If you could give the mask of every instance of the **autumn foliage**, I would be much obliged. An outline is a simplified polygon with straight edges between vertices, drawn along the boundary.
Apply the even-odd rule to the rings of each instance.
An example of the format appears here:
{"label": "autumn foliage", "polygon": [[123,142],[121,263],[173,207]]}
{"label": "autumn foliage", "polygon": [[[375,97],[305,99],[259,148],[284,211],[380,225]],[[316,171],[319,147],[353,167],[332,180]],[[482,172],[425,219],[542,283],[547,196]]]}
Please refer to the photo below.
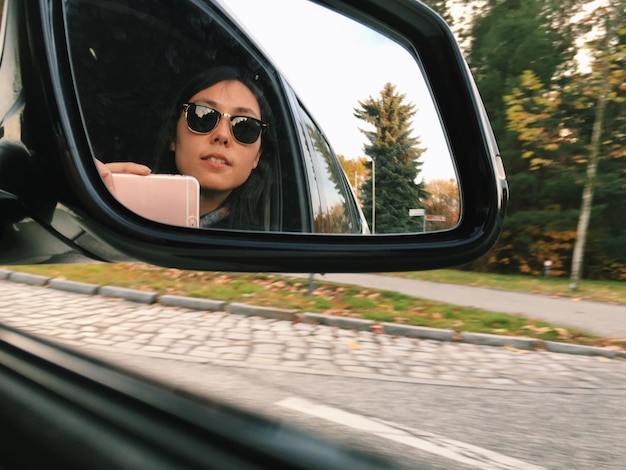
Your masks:
{"label": "autumn foliage", "polygon": [[[482,258],[467,267],[484,272],[497,272],[509,274],[516,274],[520,273],[538,276],[549,274],[550,276],[567,277],[571,263],[572,252],[576,237],[576,230],[564,231],[544,230],[538,226],[530,225],[526,227],[505,228],[494,249]],[[588,249],[589,262],[587,266],[586,277],[596,279],[626,280],[626,265],[615,260],[606,255],[600,246],[591,245]],[[552,262],[548,274],[545,270],[544,261]]]}
{"label": "autumn foliage", "polygon": [[551,261],[550,276],[570,276],[570,288],[577,289],[580,278],[626,280],[626,141],[626,19],[623,1],[609,2],[528,0],[524,1],[484,2],[465,29],[469,35],[467,55],[497,138],[509,182],[510,198],[502,236],[491,253],[470,266],[483,271],[540,275],[544,272],[544,261]]}
{"label": "autumn foliage", "polygon": [[425,209],[427,214],[442,216],[444,220],[440,221],[428,221],[428,230],[441,230],[454,227],[458,221],[460,212],[459,191],[456,180],[452,179],[445,180],[439,179],[434,179],[426,183],[425,189],[429,196],[423,203]]}

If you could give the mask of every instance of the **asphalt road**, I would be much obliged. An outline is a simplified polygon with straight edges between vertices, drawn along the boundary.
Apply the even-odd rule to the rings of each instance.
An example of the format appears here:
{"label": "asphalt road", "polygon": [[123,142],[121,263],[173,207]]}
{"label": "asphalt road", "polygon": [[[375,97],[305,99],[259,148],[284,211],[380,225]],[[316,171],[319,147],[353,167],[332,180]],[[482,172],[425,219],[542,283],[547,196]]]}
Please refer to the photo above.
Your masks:
{"label": "asphalt road", "polygon": [[[519,293],[486,288],[446,284],[388,276],[369,274],[323,274],[314,277],[320,280],[361,286],[369,288],[389,290],[412,296],[463,306],[481,308],[487,310],[512,314],[517,314],[583,330],[600,336],[626,338],[626,307],[604,303],[562,298],[553,298],[543,295]],[[299,274],[298,277],[308,277],[310,274]]]}
{"label": "asphalt road", "polygon": [[[401,462],[409,468],[438,470],[622,470],[626,455],[626,448],[623,443],[623,430],[626,423],[623,407],[626,390],[611,389],[590,391],[582,388],[518,387],[512,386],[484,387],[458,382],[454,383],[404,382],[389,377],[367,378],[351,377],[341,373],[319,374],[274,369],[261,366],[223,366],[154,358],[132,354],[111,354],[99,349],[92,352],[131,369],[201,395],[206,395],[321,435],[325,438]],[[605,374],[605,381],[613,380]]]}

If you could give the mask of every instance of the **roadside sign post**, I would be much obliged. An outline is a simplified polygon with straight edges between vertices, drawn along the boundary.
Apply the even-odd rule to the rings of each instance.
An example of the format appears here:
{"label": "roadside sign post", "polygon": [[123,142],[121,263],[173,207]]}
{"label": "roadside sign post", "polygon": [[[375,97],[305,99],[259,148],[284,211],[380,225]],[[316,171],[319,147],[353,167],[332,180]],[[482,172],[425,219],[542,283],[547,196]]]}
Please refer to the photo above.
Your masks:
{"label": "roadside sign post", "polygon": [[434,222],[445,222],[446,218],[444,215],[428,214],[429,215],[425,215],[425,224],[427,221]]}
{"label": "roadside sign post", "polygon": [[412,217],[423,217],[423,232],[426,232],[426,216],[425,209],[409,209],[409,216]]}
{"label": "roadside sign post", "polygon": [[544,263],[544,275],[545,277],[549,277],[550,275],[550,270],[553,263],[551,260],[545,260]]}

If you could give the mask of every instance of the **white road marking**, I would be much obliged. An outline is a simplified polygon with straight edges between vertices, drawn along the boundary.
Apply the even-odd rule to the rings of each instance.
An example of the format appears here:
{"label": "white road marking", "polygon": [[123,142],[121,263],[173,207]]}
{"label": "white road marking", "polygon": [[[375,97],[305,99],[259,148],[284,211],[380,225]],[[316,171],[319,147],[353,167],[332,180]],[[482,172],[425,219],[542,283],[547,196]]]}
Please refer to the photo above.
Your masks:
{"label": "white road marking", "polygon": [[524,462],[486,449],[421,430],[406,427],[381,420],[344,411],[340,409],[318,404],[302,398],[290,397],[276,403],[277,405],[335,423],[373,434],[377,436],[468,465],[485,470],[545,470],[545,468]]}

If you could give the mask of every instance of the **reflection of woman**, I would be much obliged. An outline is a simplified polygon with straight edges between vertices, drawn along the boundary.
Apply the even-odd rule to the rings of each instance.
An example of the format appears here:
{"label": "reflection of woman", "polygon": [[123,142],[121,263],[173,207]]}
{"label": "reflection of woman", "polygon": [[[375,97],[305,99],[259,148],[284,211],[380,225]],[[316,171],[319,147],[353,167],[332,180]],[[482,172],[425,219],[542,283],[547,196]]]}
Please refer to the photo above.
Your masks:
{"label": "reflection of woman", "polygon": [[239,71],[228,67],[217,67],[194,78],[184,87],[163,133],[159,137],[156,159],[153,171],[157,173],[179,173],[192,176],[198,179],[201,189],[201,226],[244,229],[264,229],[266,207],[269,195],[276,148],[271,126],[267,124],[271,119],[270,110],[259,88]]}
{"label": "reflection of woman", "polygon": [[[195,77],[184,87],[176,104],[165,123],[165,131],[160,134],[157,141],[157,151],[153,169],[153,173],[182,174],[192,176],[198,180],[201,188],[200,201],[201,227],[213,227],[252,230],[263,230],[269,228],[266,213],[270,194],[276,150],[269,108],[259,88],[236,69],[225,67],[218,67]],[[118,163],[108,163],[101,173],[105,179],[107,170],[143,174],[150,172],[144,165]],[[122,169],[115,165],[128,165]]]}

